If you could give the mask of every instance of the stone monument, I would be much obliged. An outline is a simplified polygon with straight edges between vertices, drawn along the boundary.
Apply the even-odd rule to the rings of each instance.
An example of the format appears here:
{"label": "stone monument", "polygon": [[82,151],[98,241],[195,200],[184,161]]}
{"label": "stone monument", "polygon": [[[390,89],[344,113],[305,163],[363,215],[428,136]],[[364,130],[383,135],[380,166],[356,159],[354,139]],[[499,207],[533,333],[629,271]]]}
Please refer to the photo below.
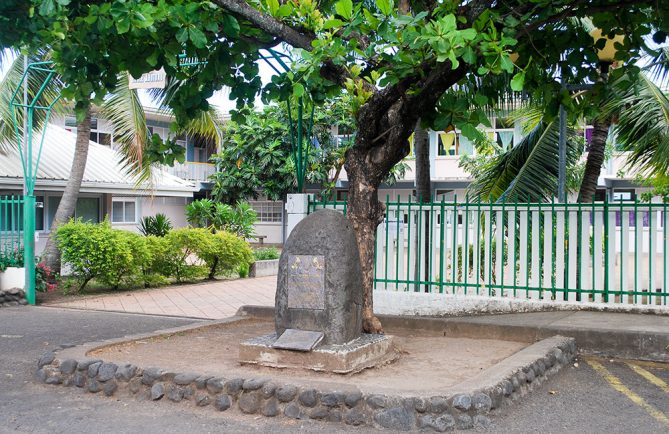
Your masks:
{"label": "stone monument", "polygon": [[332,210],[320,210],[310,215],[297,224],[285,244],[280,258],[275,303],[275,334],[252,339],[240,345],[240,362],[279,367],[306,367],[312,369],[343,373],[358,371],[382,362],[386,362],[396,357],[391,336],[362,334],[362,276],[358,249],[353,228],[342,213]]}

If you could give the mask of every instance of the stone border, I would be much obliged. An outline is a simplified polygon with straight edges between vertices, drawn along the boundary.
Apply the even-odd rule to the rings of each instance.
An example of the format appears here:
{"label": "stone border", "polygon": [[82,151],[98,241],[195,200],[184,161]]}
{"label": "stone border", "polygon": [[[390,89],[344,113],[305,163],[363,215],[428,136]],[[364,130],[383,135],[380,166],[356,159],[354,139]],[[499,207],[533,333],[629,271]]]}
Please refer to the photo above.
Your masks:
{"label": "stone border", "polygon": [[252,278],[257,277],[274,276],[278,274],[279,259],[273,259],[271,260],[263,260],[255,261],[251,266],[249,272],[249,277]]}
{"label": "stone border", "polygon": [[130,364],[119,365],[85,357],[89,351],[136,340],[194,330],[218,324],[242,321],[249,318],[234,317],[224,320],[181,327],[150,334],[146,334],[78,346],[44,354],[37,363],[36,379],[46,384],[76,387],[91,393],[153,401],[164,400],[200,407],[209,407],[218,411],[237,410],[245,414],[258,414],[268,417],[283,416],[295,419],[316,419],[356,426],[371,426],[396,430],[431,429],[440,432],[451,429],[466,429],[489,425],[491,413],[517,401],[572,361],[576,351],[574,339],[555,335],[531,345],[458,386],[456,392],[443,396],[394,396],[364,393],[349,385],[327,389],[304,385],[284,384],[265,377],[251,378],[224,378],[166,371],[156,367],[143,368]]}
{"label": "stone border", "polygon": [[0,290],[0,307],[9,307],[23,305],[29,304],[25,298],[25,294],[24,290],[17,288],[11,288],[13,289]]}

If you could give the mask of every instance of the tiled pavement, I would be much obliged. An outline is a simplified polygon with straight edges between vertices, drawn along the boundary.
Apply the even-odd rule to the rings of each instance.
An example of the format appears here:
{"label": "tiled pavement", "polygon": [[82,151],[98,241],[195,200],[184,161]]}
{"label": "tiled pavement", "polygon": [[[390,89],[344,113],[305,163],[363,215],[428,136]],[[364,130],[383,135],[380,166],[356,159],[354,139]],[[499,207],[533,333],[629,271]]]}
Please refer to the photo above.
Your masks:
{"label": "tiled pavement", "polygon": [[72,301],[52,303],[48,306],[69,308],[178,316],[211,319],[218,319],[233,316],[241,305],[274,305],[274,301],[276,286],[276,276],[211,282],[186,285],[178,285],[159,288],[88,297]]}

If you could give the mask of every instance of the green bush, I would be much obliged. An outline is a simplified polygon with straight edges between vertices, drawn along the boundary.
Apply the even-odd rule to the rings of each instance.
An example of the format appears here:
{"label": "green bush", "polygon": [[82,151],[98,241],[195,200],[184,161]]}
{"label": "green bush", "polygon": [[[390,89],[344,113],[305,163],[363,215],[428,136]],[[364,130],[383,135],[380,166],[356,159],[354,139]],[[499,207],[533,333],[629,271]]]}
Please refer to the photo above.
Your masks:
{"label": "green bush", "polygon": [[23,248],[21,247],[11,251],[6,251],[4,252],[0,251],[0,272],[5,271],[9,267],[16,267],[20,268],[24,266],[24,257]]}
{"label": "green bush", "polygon": [[202,246],[208,244],[212,234],[208,229],[200,228],[183,228],[170,231],[165,238],[168,243],[165,259],[171,261],[171,276],[175,277],[178,282],[195,278],[201,276],[203,273],[201,265],[198,260],[197,251],[202,249]]}
{"label": "green bush", "polygon": [[273,247],[269,247],[267,248],[261,248],[254,250],[253,254],[256,261],[265,260],[270,260],[279,259],[280,253],[278,249]]}
{"label": "green bush", "polygon": [[217,274],[225,275],[229,275],[236,271],[243,264],[247,265],[253,261],[253,254],[247,242],[242,238],[225,231],[220,231],[213,233],[204,229],[191,229],[191,231],[203,231],[201,241],[196,247],[194,253],[207,265],[210,280]]}
{"label": "green bush", "polygon": [[[138,235],[123,231],[112,229],[108,221],[99,224],[85,223],[80,220],[72,220],[59,228],[56,235],[63,262],[70,265],[75,279],[79,285],[79,290],[83,289],[90,280],[94,277],[117,288],[124,275],[134,272],[147,260],[146,253],[146,247],[142,248],[138,239],[142,239]],[[132,255],[137,254],[137,259]]]}
{"label": "green bush", "polygon": [[110,229],[114,232],[120,248],[129,252],[130,256],[130,261],[121,261],[115,264],[108,272],[103,274],[100,278],[100,282],[110,285],[113,289],[117,289],[125,280],[132,281],[136,280],[136,277],[143,275],[145,270],[151,268],[152,259],[152,255],[147,245],[145,237],[139,235],[128,231]]}
{"label": "green bush", "polygon": [[223,230],[245,238],[251,238],[255,235],[254,230],[254,225],[257,219],[257,215],[250,205],[245,202],[238,202],[234,207],[227,204],[215,202],[209,199],[201,199],[188,204],[185,209],[187,219],[190,224],[200,227],[211,227],[215,231]]}

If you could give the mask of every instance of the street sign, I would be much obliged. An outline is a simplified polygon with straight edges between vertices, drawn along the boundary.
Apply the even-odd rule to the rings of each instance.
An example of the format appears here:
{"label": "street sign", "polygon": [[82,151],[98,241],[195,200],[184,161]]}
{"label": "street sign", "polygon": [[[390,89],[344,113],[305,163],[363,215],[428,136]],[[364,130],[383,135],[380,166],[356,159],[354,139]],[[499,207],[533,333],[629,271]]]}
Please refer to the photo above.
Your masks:
{"label": "street sign", "polygon": [[156,71],[152,71],[148,73],[143,74],[140,78],[136,79],[129,74],[128,73],[129,89],[151,89],[155,88],[160,89],[164,88],[166,84],[166,74],[162,68]]}

